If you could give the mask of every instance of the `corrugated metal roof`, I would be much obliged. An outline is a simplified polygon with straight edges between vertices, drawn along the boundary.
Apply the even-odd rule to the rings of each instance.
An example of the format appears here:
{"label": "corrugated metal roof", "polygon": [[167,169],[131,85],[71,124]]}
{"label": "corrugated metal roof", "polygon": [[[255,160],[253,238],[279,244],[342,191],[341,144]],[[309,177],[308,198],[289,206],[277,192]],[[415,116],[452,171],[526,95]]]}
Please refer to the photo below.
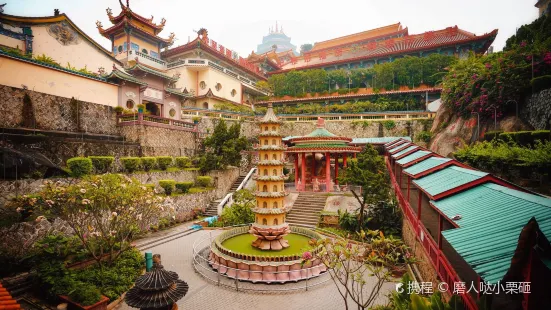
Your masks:
{"label": "corrugated metal roof", "polygon": [[399,152],[405,149],[410,146],[414,145],[413,143],[407,142],[389,150],[388,151],[391,155]]}
{"label": "corrugated metal roof", "polygon": [[408,140],[400,140],[395,143],[387,147],[386,150],[389,151],[400,146],[401,145],[403,145],[411,142],[407,141]]}
{"label": "corrugated metal roof", "polygon": [[404,172],[414,176],[421,173],[440,165],[447,162],[453,160],[449,158],[435,157],[430,157],[404,170]]}
{"label": "corrugated metal roof", "polygon": [[484,177],[488,175],[488,173],[470,169],[455,166],[451,166],[428,175],[412,182],[432,196],[434,196]]}
{"label": "corrugated metal roof", "polygon": [[460,214],[461,220],[454,221],[461,227],[445,231],[443,235],[451,245],[480,276],[485,282],[495,283],[503,278],[510,266],[513,255],[518,243],[518,239],[521,231],[531,218],[535,217],[538,222],[540,229],[548,239],[551,239],[551,199],[515,190],[492,183],[487,183],[438,201],[432,201],[433,205],[450,218]]}
{"label": "corrugated metal roof", "polygon": [[421,150],[418,150],[398,160],[397,163],[402,166],[403,165],[407,164],[424,156],[431,154],[433,152]]}
{"label": "corrugated metal roof", "polygon": [[407,148],[392,155],[393,158],[396,158],[402,155],[406,154],[406,153],[419,148],[417,145],[412,145],[408,147]]}
{"label": "corrugated metal roof", "polygon": [[411,137],[371,137],[367,138],[353,138],[352,142],[350,143],[355,144],[384,144],[395,141],[401,139],[411,141]]}

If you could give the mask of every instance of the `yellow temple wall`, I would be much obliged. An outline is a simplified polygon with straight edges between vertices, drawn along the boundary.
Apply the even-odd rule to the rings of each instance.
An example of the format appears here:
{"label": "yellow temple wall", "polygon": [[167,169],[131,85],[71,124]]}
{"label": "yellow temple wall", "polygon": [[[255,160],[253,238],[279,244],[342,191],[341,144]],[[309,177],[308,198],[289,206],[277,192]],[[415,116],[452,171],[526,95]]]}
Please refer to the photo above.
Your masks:
{"label": "yellow temple wall", "polygon": [[153,28],[150,26],[138,20],[132,18],[131,23],[134,25],[142,30],[143,30],[151,34],[154,34]]}
{"label": "yellow temple wall", "polygon": [[[198,84],[203,80],[206,84],[205,90],[199,87],[199,95],[203,95],[207,93],[210,88],[215,96],[224,98],[228,101],[239,104],[241,103],[242,89],[241,82],[233,78],[214,69],[209,68],[203,71],[199,71]],[[215,87],[217,83],[220,83],[222,87],[218,92]],[[236,92],[236,96],[232,96],[231,93],[234,88]]]}
{"label": "yellow temple wall", "polygon": [[273,192],[273,186],[276,185],[278,189],[276,190],[279,191],[284,191],[284,182],[280,181],[257,181],[257,190],[259,191],[263,191],[263,187],[266,186],[269,192]]}
{"label": "yellow temple wall", "polygon": [[0,35],[0,46],[4,46],[13,48],[17,48],[21,50],[24,50],[25,46],[25,44],[23,40],[19,40],[5,35]]}
{"label": "yellow temple wall", "polygon": [[273,155],[275,155],[277,156],[277,160],[282,160],[283,158],[283,152],[281,151],[260,151],[259,154],[259,159],[264,160],[265,160],[265,155],[268,155],[268,160],[273,160]]}
{"label": "yellow temple wall", "polygon": [[266,219],[268,225],[274,225],[274,219],[277,219],[278,221],[277,225],[279,225],[283,223],[285,218],[285,215],[283,214],[275,214],[277,215],[271,214],[257,214],[255,220],[255,222],[262,225],[263,221],[263,219]]}
{"label": "yellow temple wall", "polygon": [[[124,42],[128,41],[126,35],[121,35],[123,36],[116,37],[114,40],[114,44],[118,49],[118,46],[123,46]],[[126,55],[126,52],[122,52],[125,53]],[[118,50],[117,53],[118,55]]]}
{"label": "yellow temple wall", "polygon": [[44,54],[50,57],[65,67],[69,63],[75,68],[80,69],[85,67],[92,72],[97,72],[100,67],[104,67],[108,72],[112,67],[114,60],[101,50],[75,31],[77,39],[73,40],[71,44],[63,45],[47,32],[49,25],[40,26],[32,26],[33,40],[33,53],[35,56]]}
{"label": "yellow temple wall", "polygon": [[79,100],[115,107],[118,103],[118,86],[51,69],[28,63],[4,57],[0,57],[0,85],[5,85],[13,87],[20,88],[24,85],[30,90],[67,98],[74,97]]}
{"label": "yellow temple wall", "polygon": [[257,201],[257,206],[261,208],[263,208],[263,204],[265,201],[268,205],[266,206],[269,208],[273,208],[273,203],[276,202],[278,203],[278,208],[280,208],[284,206],[284,197],[256,197]]}

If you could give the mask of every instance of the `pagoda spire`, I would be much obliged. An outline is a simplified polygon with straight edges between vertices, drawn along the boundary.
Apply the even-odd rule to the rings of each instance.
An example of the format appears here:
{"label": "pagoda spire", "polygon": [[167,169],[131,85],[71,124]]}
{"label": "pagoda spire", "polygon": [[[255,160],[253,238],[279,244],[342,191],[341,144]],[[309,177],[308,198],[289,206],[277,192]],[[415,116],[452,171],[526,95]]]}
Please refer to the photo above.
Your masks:
{"label": "pagoda spire", "polygon": [[278,33],[278,21],[276,21],[276,28],[275,32]]}

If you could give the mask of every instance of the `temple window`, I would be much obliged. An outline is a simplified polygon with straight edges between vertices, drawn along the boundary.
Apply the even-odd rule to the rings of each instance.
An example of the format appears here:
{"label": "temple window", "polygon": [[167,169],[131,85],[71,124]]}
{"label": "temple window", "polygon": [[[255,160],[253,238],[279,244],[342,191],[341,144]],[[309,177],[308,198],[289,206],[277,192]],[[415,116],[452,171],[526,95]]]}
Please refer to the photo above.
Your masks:
{"label": "temple window", "polygon": [[277,169],[273,169],[273,176],[277,176]]}
{"label": "temple window", "polygon": [[273,203],[273,208],[278,208],[278,203],[276,202]]}
{"label": "temple window", "polygon": [[154,57],[155,58],[159,59],[159,54],[156,52],[151,50],[150,52],[150,56]]}
{"label": "temple window", "polygon": [[148,55],[148,50],[144,48],[143,50],[142,48],[142,53]]}
{"label": "temple window", "polygon": [[275,154],[273,154],[273,160],[277,160],[277,155]]}
{"label": "temple window", "polygon": [[263,188],[264,189],[261,191],[266,192],[268,191],[267,186],[268,185],[264,185]]}
{"label": "temple window", "polygon": [[265,218],[263,218],[262,223],[263,225],[267,225],[267,219]]}
{"label": "temple window", "polygon": [[263,208],[267,208],[268,207],[267,202],[263,202]]}
{"label": "temple window", "polygon": [[123,52],[127,52],[128,47],[128,43],[126,42],[124,42],[122,46],[123,48]]}
{"label": "temple window", "polygon": [[129,99],[130,100],[127,100],[126,104],[126,108],[129,109],[133,109],[134,107],[134,101]]}
{"label": "temple window", "polygon": [[206,82],[205,81],[201,81],[199,85],[201,89],[205,89],[206,87]]}
{"label": "temple window", "polygon": [[268,127],[266,126],[264,129],[264,131],[268,131]]}
{"label": "temple window", "polygon": [[277,192],[277,185],[274,185],[273,188],[273,192]]}
{"label": "temple window", "polygon": [[268,176],[268,170],[266,169],[264,169],[264,176]]}
{"label": "temple window", "polygon": [[268,140],[264,140],[264,145],[268,145]]}
{"label": "temple window", "polygon": [[209,102],[204,102],[203,104],[203,108],[206,109],[208,109],[209,108],[208,103]]}
{"label": "temple window", "polygon": [[264,156],[264,160],[268,160],[268,154],[265,154]]}
{"label": "temple window", "polygon": [[218,91],[220,91],[222,87],[223,86],[219,83],[218,82],[215,86],[215,89]]}
{"label": "temple window", "polygon": [[176,110],[172,108],[171,110],[170,108],[169,114],[172,118],[173,117],[176,115]]}
{"label": "temple window", "polygon": [[272,145],[276,145],[277,143],[275,139],[272,140]]}
{"label": "temple window", "polygon": [[119,46],[118,49],[119,53],[123,52],[123,50],[122,46]]}
{"label": "temple window", "polygon": [[278,225],[278,219],[274,219],[273,221],[273,225]]}

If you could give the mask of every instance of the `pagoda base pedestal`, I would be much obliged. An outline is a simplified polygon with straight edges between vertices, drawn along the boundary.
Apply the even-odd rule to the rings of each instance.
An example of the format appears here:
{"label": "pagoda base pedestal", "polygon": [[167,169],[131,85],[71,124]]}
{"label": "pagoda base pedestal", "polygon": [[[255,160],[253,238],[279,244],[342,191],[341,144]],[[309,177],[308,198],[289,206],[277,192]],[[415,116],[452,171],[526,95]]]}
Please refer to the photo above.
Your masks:
{"label": "pagoda base pedestal", "polygon": [[285,248],[289,247],[288,241],[282,238],[291,232],[291,231],[287,223],[278,227],[263,228],[258,226],[252,225],[249,231],[253,235],[258,238],[251,245],[262,250],[281,250]]}

